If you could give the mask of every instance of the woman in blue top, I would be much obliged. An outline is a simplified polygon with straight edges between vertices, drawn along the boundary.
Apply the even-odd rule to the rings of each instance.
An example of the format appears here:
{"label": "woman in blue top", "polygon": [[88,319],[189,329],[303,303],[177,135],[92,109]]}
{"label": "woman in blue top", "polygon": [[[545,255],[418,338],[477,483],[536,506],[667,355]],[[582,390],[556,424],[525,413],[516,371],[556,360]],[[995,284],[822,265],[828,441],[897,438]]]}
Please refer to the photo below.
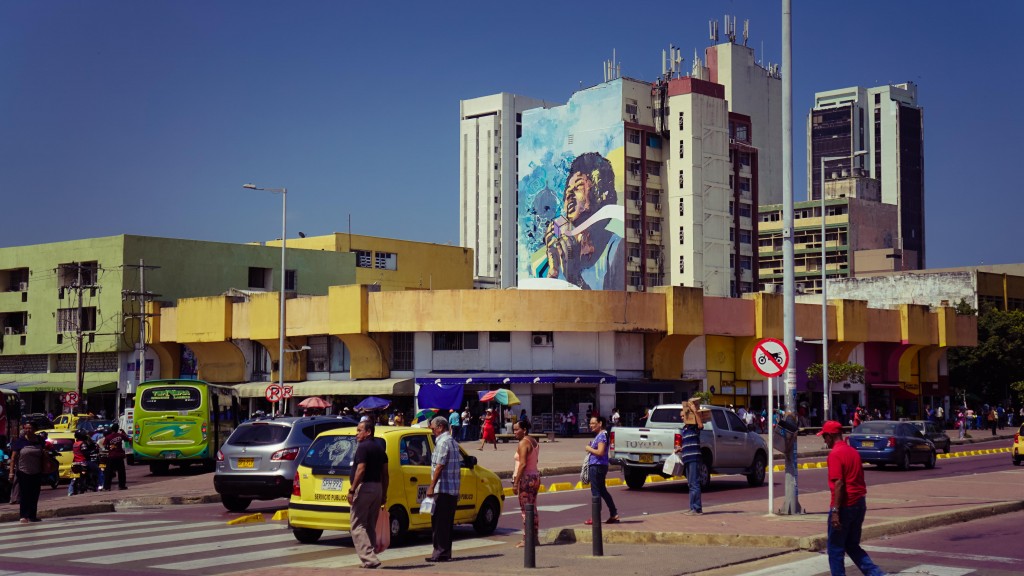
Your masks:
{"label": "woman in blue top", "polygon": [[[618,523],[619,519],[616,506],[606,486],[606,477],[608,470],[608,435],[605,429],[607,424],[605,418],[601,416],[590,417],[589,425],[591,432],[595,433],[595,438],[584,448],[589,454],[588,460],[590,485],[592,496],[600,496],[606,504],[610,514],[607,523]],[[588,519],[585,524],[589,525],[593,524],[593,519]]]}

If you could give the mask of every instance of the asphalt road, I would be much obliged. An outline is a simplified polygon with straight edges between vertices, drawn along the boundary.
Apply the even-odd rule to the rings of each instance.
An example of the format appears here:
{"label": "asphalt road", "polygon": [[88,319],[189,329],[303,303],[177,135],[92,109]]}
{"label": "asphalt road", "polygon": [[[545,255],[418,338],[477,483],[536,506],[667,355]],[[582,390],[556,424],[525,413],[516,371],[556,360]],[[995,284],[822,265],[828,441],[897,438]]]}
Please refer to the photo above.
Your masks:
{"label": "asphalt road", "polygon": [[[326,533],[319,546],[298,545],[280,522],[226,527],[226,522],[241,515],[227,512],[220,504],[209,504],[128,509],[112,514],[78,517],[26,527],[14,525],[0,528],[0,576],[20,570],[50,574],[180,574],[214,574],[279,565],[311,564],[355,559],[348,533]],[[939,565],[967,569],[963,564],[976,564],[976,574],[1018,574],[1024,562],[1017,536],[1023,513],[1019,513],[865,544],[879,547],[877,560],[892,572],[917,566],[934,556]],[[508,498],[496,534],[482,539],[466,526],[458,530],[459,554],[468,561],[459,568],[472,567],[473,558],[484,564],[506,554],[512,563],[522,560],[510,546],[521,538],[521,518],[516,500]],[[625,523],[642,520],[644,514],[686,509],[687,495],[686,482],[659,482],[634,492],[622,486],[610,488]],[[1006,469],[1010,465],[1005,453],[940,460],[934,471],[916,467],[907,472],[867,467],[869,510],[871,485]],[[539,499],[541,527],[578,526],[590,516],[590,491],[571,491],[542,494]],[[714,477],[711,490],[704,495],[705,516],[701,521],[712,521],[716,504],[748,502],[751,507],[767,506],[767,487],[751,488],[742,476]],[[814,562],[820,562],[822,555],[802,553],[763,561],[725,575],[808,560],[809,564],[786,566],[781,574],[817,574]],[[800,493],[826,490],[826,469],[800,470]],[[408,545],[395,550],[395,560],[421,558],[429,549],[429,534],[421,534]],[[253,503],[249,511],[270,514],[288,504],[283,500]],[[154,480],[146,467],[132,467],[129,486]],[[764,551],[731,551],[744,561],[766,555]],[[201,533],[210,533],[201,545],[180,539],[197,537]],[[782,494],[784,475],[776,473],[776,495]],[[44,498],[67,497],[64,490],[44,492]],[[567,476],[544,478],[545,484],[576,479]],[[989,563],[974,557],[983,555],[993,558]],[[195,474],[199,470],[171,472],[175,474]],[[621,552],[628,558],[628,547]]]}

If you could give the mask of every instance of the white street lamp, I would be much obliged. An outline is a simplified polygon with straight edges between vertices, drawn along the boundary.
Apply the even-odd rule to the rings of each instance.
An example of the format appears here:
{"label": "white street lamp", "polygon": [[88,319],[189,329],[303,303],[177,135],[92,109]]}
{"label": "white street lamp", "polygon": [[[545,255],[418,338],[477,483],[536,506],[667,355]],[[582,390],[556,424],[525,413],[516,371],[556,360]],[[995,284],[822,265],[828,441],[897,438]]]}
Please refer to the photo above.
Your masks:
{"label": "white street lamp", "polygon": [[279,354],[278,369],[279,383],[283,390],[284,384],[285,351],[286,323],[285,303],[286,299],[285,293],[286,283],[286,225],[287,203],[287,188],[271,188],[259,187],[251,183],[244,184],[243,188],[254,190],[268,191],[282,196],[282,222],[281,245],[281,262],[279,332]]}
{"label": "white street lamp", "polygon": [[820,164],[821,248],[821,312],[822,334],[822,363],[823,405],[823,421],[830,419],[830,399],[831,389],[828,374],[828,346],[827,323],[827,277],[826,242],[825,163],[829,161],[850,159],[850,175],[853,176],[853,158],[866,154],[866,150],[854,151],[850,156],[821,156]]}

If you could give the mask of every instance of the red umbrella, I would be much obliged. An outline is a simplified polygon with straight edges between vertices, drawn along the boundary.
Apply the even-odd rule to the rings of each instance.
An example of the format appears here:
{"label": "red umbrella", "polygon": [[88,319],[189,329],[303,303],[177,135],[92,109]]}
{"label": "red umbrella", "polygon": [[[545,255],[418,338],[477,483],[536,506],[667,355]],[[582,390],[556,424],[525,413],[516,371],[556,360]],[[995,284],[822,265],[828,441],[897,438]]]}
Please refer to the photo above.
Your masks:
{"label": "red umbrella", "polygon": [[310,408],[323,409],[327,408],[331,406],[327,401],[319,397],[309,397],[298,403],[298,406],[304,408]]}

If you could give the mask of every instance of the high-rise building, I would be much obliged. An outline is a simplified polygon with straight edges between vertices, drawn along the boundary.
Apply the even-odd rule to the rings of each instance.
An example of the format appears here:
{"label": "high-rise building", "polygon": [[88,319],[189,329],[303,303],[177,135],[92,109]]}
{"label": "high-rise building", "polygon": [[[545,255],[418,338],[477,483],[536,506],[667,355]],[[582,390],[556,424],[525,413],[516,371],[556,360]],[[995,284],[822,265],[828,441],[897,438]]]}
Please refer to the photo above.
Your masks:
{"label": "high-rise building", "polygon": [[900,269],[920,269],[925,267],[923,108],[918,105],[917,86],[912,82],[871,88],[853,87],[815,93],[815,104],[808,117],[808,198],[812,200],[821,198],[821,157],[841,157],[825,163],[826,180],[866,175],[881,182],[881,203],[897,206],[895,257],[900,259]]}
{"label": "high-rise building", "polygon": [[527,109],[551,106],[555,103],[508,93],[499,94],[460,101],[460,245],[474,250],[475,257],[474,276],[476,288],[506,288],[515,285],[516,281],[516,161],[517,154],[516,141],[521,131],[521,115]]}

